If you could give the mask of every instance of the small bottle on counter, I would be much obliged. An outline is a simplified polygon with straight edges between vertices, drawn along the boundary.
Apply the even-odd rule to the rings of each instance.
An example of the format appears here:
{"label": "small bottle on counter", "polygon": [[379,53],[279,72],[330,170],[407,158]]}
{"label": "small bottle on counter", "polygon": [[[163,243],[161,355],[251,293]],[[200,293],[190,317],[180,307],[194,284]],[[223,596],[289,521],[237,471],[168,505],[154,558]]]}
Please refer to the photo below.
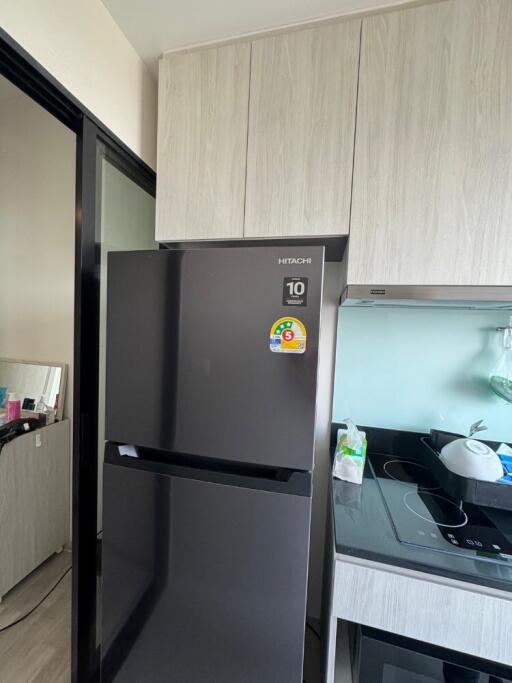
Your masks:
{"label": "small bottle on counter", "polygon": [[6,404],[5,413],[6,423],[14,420],[20,419],[21,415],[21,401],[18,397],[16,393],[9,393],[7,399]]}
{"label": "small bottle on counter", "polygon": [[47,425],[50,425],[56,422],[56,411],[52,408],[47,406],[45,412],[47,416]]}
{"label": "small bottle on counter", "polygon": [[46,407],[44,401],[44,397],[42,394],[41,396],[35,407],[35,411],[36,413],[40,413],[44,412]]}

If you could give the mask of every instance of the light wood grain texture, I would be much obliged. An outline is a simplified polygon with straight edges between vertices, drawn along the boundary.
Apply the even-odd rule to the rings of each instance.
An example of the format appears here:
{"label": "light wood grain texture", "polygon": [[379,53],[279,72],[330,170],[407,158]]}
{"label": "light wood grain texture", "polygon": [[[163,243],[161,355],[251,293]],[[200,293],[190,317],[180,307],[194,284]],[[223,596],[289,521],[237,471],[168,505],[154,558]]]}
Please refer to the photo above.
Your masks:
{"label": "light wood grain texture", "polygon": [[[65,420],[21,436],[4,446],[0,455],[0,596],[4,596],[14,586],[69,541],[70,469],[70,442],[69,421]],[[42,442],[40,447],[36,447],[36,439],[39,435]]]}
{"label": "light wood grain texture", "polygon": [[372,627],[504,664],[512,667],[512,653],[510,647],[512,640],[512,594],[445,578],[344,556],[337,554],[333,600],[333,617]]}
{"label": "light wood grain texture", "polygon": [[[59,585],[36,611],[19,624],[8,629],[0,634],[0,680],[4,683],[70,683],[71,639],[71,573],[68,573]],[[60,555],[52,557],[13,589],[5,599],[0,608],[0,628],[10,623],[20,616],[27,613],[55,584],[71,564],[70,552],[65,552]]]}
{"label": "light wood grain texture", "polygon": [[242,238],[243,232],[250,65],[250,43],[245,43],[163,58],[160,63],[159,78],[158,149],[157,171],[156,240],[161,241],[225,238]]}
{"label": "light wood grain texture", "polygon": [[356,20],[254,41],[252,49],[245,237],[309,236],[348,234],[360,34],[361,20]]}
{"label": "light wood grain texture", "polygon": [[365,18],[363,24],[348,280],[352,284],[512,285],[512,4],[509,0],[451,0],[427,6]]}

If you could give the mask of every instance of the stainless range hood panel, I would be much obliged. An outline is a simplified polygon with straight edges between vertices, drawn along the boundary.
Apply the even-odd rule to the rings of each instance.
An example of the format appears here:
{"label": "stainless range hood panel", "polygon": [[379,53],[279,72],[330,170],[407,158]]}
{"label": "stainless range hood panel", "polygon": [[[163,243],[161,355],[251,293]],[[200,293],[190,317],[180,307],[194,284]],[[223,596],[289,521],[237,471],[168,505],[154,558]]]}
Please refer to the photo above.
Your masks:
{"label": "stainless range hood panel", "polygon": [[512,310],[512,286],[464,286],[396,285],[392,286],[368,285],[347,285],[342,293],[340,304],[344,306],[438,308],[447,308],[483,310],[501,310],[508,311]]}

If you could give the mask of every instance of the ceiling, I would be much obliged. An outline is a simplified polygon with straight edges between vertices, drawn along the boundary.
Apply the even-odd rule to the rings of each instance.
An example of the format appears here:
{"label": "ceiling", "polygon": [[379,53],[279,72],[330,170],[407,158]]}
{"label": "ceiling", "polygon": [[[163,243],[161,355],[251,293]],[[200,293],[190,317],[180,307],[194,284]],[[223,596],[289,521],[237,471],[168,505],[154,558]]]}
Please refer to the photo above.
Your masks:
{"label": "ceiling", "polygon": [[151,69],[156,71],[157,60],[162,53],[186,47],[230,38],[259,31],[371,9],[403,4],[409,0],[119,0],[102,0],[114,19],[138,53]]}

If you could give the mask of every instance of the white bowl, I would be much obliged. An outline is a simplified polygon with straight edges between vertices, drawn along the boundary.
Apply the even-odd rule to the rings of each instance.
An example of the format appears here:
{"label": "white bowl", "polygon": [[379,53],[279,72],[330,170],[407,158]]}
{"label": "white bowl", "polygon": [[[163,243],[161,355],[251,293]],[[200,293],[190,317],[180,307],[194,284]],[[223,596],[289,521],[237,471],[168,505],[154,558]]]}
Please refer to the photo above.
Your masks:
{"label": "white bowl", "polygon": [[445,445],[441,451],[440,456],[446,467],[453,472],[461,476],[478,480],[494,482],[501,478],[504,474],[503,467],[498,456],[493,450],[483,443],[473,439],[465,438],[467,439],[457,439]]}

